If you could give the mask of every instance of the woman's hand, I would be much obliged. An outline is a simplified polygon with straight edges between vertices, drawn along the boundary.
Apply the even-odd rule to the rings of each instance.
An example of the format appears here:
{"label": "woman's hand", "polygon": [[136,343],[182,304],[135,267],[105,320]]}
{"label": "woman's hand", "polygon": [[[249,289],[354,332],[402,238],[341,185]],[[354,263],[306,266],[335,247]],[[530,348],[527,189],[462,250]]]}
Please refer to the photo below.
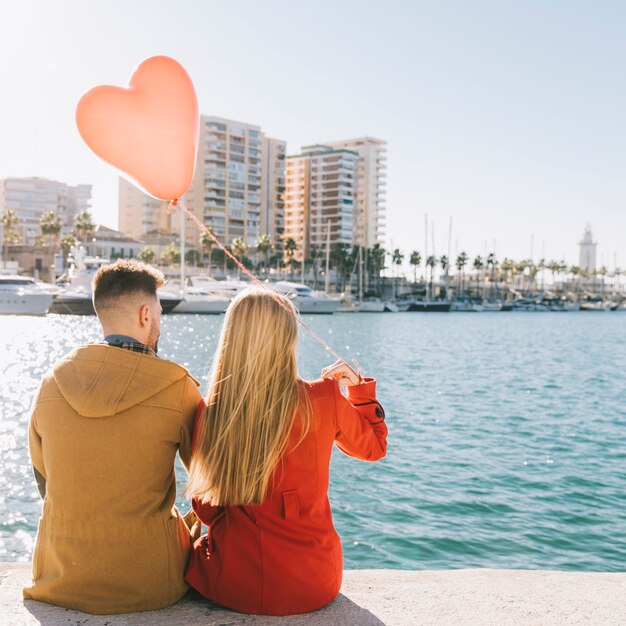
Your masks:
{"label": "woman's hand", "polygon": [[331,378],[337,380],[340,386],[351,385],[355,385],[359,384],[361,380],[359,374],[343,360],[339,360],[330,366],[323,369],[321,373],[322,378]]}

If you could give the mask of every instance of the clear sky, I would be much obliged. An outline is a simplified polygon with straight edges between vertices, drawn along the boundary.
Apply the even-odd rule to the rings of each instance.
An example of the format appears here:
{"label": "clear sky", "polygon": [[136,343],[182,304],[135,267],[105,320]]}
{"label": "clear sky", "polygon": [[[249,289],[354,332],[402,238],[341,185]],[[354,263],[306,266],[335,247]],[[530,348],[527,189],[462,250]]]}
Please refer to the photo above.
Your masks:
{"label": "clear sky", "polygon": [[424,250],[424,213],[435,225],[436,254],[447,253],[448,221],[453,218],[452,252],[463,249],[473,256],[495,248],[499,257],[529,258],[534,237],[534,255],[577,262],[577,244],[588,221],[599,244],[599,261],[626,266],[626,87],[626,2],[568,0],[418,1],[317,0],[123,1],[1,0],[0,5],[0,177],[33,175],[93,185],[93,211],[97,220],[114,227],[117,223],[117,174],[84,146],[74,124],[74,108],[82,92],[97,84],[125,84],[138,61],[158,53],[173,56],[185,66],[197,87],[201,112],[258,124],[271,136],[287,140],[289,153],[296,153],[302,145],[368,134],[388,141],[387,246]]}

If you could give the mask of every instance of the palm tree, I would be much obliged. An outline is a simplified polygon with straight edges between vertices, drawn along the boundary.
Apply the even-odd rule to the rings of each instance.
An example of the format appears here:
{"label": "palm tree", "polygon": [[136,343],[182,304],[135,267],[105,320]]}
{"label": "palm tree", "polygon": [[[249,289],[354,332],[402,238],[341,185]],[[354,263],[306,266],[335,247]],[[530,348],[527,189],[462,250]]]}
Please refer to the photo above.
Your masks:
{"label": "palm tree", "polygon": [[432,299],[433,295],[433,281],[434,269],[437,264],[437,258],[433,255],[429,255],[426,260],[426,267],[430,268],[430,277],[429,298]]}
{"label": "palm tree", "polygon": [[[249,247],[245,240],[241,237],[233,239],[232,246],[232,251],[235,256],[242,262],[244,257],[247,252]],[[237,269],[237,276],[240,280],[240,268],[238,264]]]}
{"label": "palm tree", "polygon": [[449,259],[447,255],[442,255],[439,260],[439,263],[442,269],[445,279],[445,299],[447,300],[449,296],[448,292],[449,290],[449,271],[450,263]]}
{"label": "palm tree", "polygon": [[544,258],[540,259],[537,265],[537,269],[541,274],[541,291],[543,294],[544,288],[544,271],[546,268],[546,262]]}
{"label": "palm tree", "polygon": [[572,276],[574,285],[574,293],[578,296],[579,278],[581,271],[581,267],[573,265],[569,268],[569,272]]}
{"label": "palm tree", "polygon": [[200,260],[201,256],[198,250],[194,248],[188,248],[185,253],[185,260],[186,264],[195,267],[197,267]]}
{"label": "palm tree", "polygon": [[313,245],[310,251],[310,258],[312,262],[313,271],[314,275],[314,289],[317,290],[319,267],[319,263],[323,255],[322,249],[317,246]]}
{"label": "palm tree", "polygon": [[287,264],[288,264],[290,271],[290,280],[294,279],[293,278],[293,259],[297,246],[296,241],[290,237],[285,240],[284,250],[288,260]]}
{"label": "palm tree", "polygon": [[330,261],[336,272],[336,285],[337,291],[343,291],[345,287],[346,270],[348,263],[348,246],[344,243],[337,243],[330,253]]}
{"label": "palm tree", "polygon": [[169,265],[176,265],[180,263],[181,257],[180,249],[173,243],[171,243],[162,250],[161,259],[164,264]]}
{"label": "palm tree", "polygon": [[556,288],[556,281],[555,277],[558,272],[559,272],[560,264],[552,259],[547,265],[547,269],[551,272],[552,278],[552,282],[553,288]]}
{"label": "palm tree", "polygon": [[598,273],[599,273],[602,279],[601,283],[602,287],[602,296],[604,299],[605,293],[605,280],[606,276],[608,273],[608,269],[606,266],[602,266],[599,271]]}
{"label": "palm tree", "polygon": [[490,297],[494,296],[493,295],[492,290],[495,286],[496,292],[496,297],[498,297],[497,289],[496,276],[496,271],[498,264],[495,253],[491,252],[487,257],[486,264],[490,272]]}
{"label": "palm tree", "polygon": [[621,276],[623,272],[622,271],[619,267],[615,267],[612,276],[616,279],[618,280],[614,281],[614,293],[619,293],[620,289],[620,276]]}
{"label": "palm tree", "polygon": [[47,240],[50,247],[55,247],[62,228],[62,221],[60,216],[54,211],[46,211],[41,215],[40,222],[40,231],[43,240]]}
{"label": "palm tree", "polygon": [[380,277],[381,273],[385,268],[385,264],[386,250],[377,242],[370,251],[369,258],[372,265],[372,269],[374,274],[376,287],[376,293],[380,295]]}
{"label": "palm tree", "polygon": [[200,232],[200,244],[203,251],[205,251],[208,256],[208,269],[207,273],[210,277],[211,271],[211,260],[212,248],[214,244],[214,240],[211,235],[215,235],[214,227],[205,225],[204,229]]}
{"label": "palm tree", "polygon": [[560,272],[561,276],[562,289],[563,289],[565,282],[566,274],[568,267],[565,261],[563,259],[559,261],[559,267],[558,271]]}
{"label": "palm tree", "polygon": [[154,249],[149,246],[144,248],[139,251],[139,260],[145,263],[149,264],[153,263],[156,256]]}
{"label": "palm tree", "polygon": [[273,247],[273,245],[269,234],[264,234],[259,237],[256,243],[256,248],[259,253],[263,255],[264,265],[264,271],[267,278],[268,272],[268,262],[269,254]]}
{"label": "palm tree", "polygon": [[[395,248],[392,253],[392,264],[397,266],[399,270],[399,268],[402,264],[404,259],[404,255],[399,248]],[[394,277],[394,294],[397,290],[397,273]]]}
{"label": "palm tree", "polygon": [[466,252],[461,252],[456,258],[456,269],[458,270],[460,279],[459,292],[459,296],[463,296],[463,269],[467,264],[469,258]]}
{"label": "palm tree", "polygon": [[74,230],[83,243],[86,244],[88,239],[93,235],[96,229],[96,226],[92,219],[91,214],[87,211],[83,211],[77,215],[74,221]]}
{"label": "palm tree", "polygon": [[63,254],[63,263],[64,269],[67,264],[67,260],[72,247],[77,246],[77,239],[72,233],[62,236],[59,244]]}
{"label": "palm tree", "polygon": [[521,288],[523,292],[525,286],[525,282],[524,273],[527,267],[528,263],[525,259],[514,263],[514,275],[517,274],[521,275],[522,279],[521,280]]}
{"label": "palm tree", "polygon": [[416,274],[417,276],[417,269],[420,265],[422,260],[421,253],[416,250],[411,252],[410,259],[409,263],[413,266],[414,278],[413,282],[416,283],[417,281]]}
{"label": "palm tree", "polygon": [[475,257],[473,263],[473,267],[476,272],[476,293],[478,297],[479,287],[480,271],[484,268],[484,263],[482,257],[479,255]]}
{"label": "palm tree", "polygon": [[8,246],[13,242],[20,239],[19,234],[14,230],[19,222],[19,218],[15,210],[11,209],[6,209],[1,216],[0,221],[3,226],[3,261],[6,263],[8,252]]}

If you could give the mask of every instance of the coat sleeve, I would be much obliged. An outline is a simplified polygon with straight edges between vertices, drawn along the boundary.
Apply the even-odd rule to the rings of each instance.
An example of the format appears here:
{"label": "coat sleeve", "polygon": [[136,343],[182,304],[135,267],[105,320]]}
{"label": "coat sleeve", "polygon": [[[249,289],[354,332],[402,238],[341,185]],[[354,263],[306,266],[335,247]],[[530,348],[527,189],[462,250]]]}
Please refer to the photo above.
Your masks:
{"label": "coat sleeve", "polygon": [[376,380],[367,377],[361,385],[348,386],[346,398],[340,393],[338,384],[334,384],[337,428],[335,438],[336,446],[346,454],[355,458],[368,461],[375,461],[385,456],[387,444],[387,429],[384,410],[376,398]]}
{"label": "coat sleeve", "polygon": [[179,453],[183,465],[188,473],[191,460],[191,453],[194,424],[199,405],[202,401],[202,397],[195,381],[189,376],[186,381],[185,396],[183,403],[183,421],[180,432]]}
{"label": "coat sleeve", "polygon": [[46,475],[43,456],[43,448],[41,436],[37,428],[36,417],[36,412],[41,386],[34,399],[29,420],[29,451],[36,481],[38,490],[42,498],[45,498],[46,488]]}

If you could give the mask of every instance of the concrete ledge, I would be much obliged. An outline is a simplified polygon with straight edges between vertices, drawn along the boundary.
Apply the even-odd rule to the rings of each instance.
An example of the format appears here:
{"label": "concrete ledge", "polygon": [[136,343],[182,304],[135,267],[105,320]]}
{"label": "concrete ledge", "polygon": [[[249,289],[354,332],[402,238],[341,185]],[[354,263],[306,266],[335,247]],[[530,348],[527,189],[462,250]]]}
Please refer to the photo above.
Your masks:
{"label": "concrete ledge", "polygon": [[245,615],[222,609],[196,596],[188,597],[172,607],[158,611],[112,616],[95,616],[22,599],[21,590],[30,577],[30,564],[0,563],[0,624],[15,626],[40,624],[69,626],[176,625],[234,626],[241,624],[260,626],[276,625],[285,626],[303,625],[322,626],[416,626],[422,624],[439,626],[473,624],[482,626],[588,624],[595,626],[623,626],[626,622],[626,574],[507,570],[408,571],[392,570],[364,570],[346,571],[341,595],[331,605],[315,613],[281,618]]}

